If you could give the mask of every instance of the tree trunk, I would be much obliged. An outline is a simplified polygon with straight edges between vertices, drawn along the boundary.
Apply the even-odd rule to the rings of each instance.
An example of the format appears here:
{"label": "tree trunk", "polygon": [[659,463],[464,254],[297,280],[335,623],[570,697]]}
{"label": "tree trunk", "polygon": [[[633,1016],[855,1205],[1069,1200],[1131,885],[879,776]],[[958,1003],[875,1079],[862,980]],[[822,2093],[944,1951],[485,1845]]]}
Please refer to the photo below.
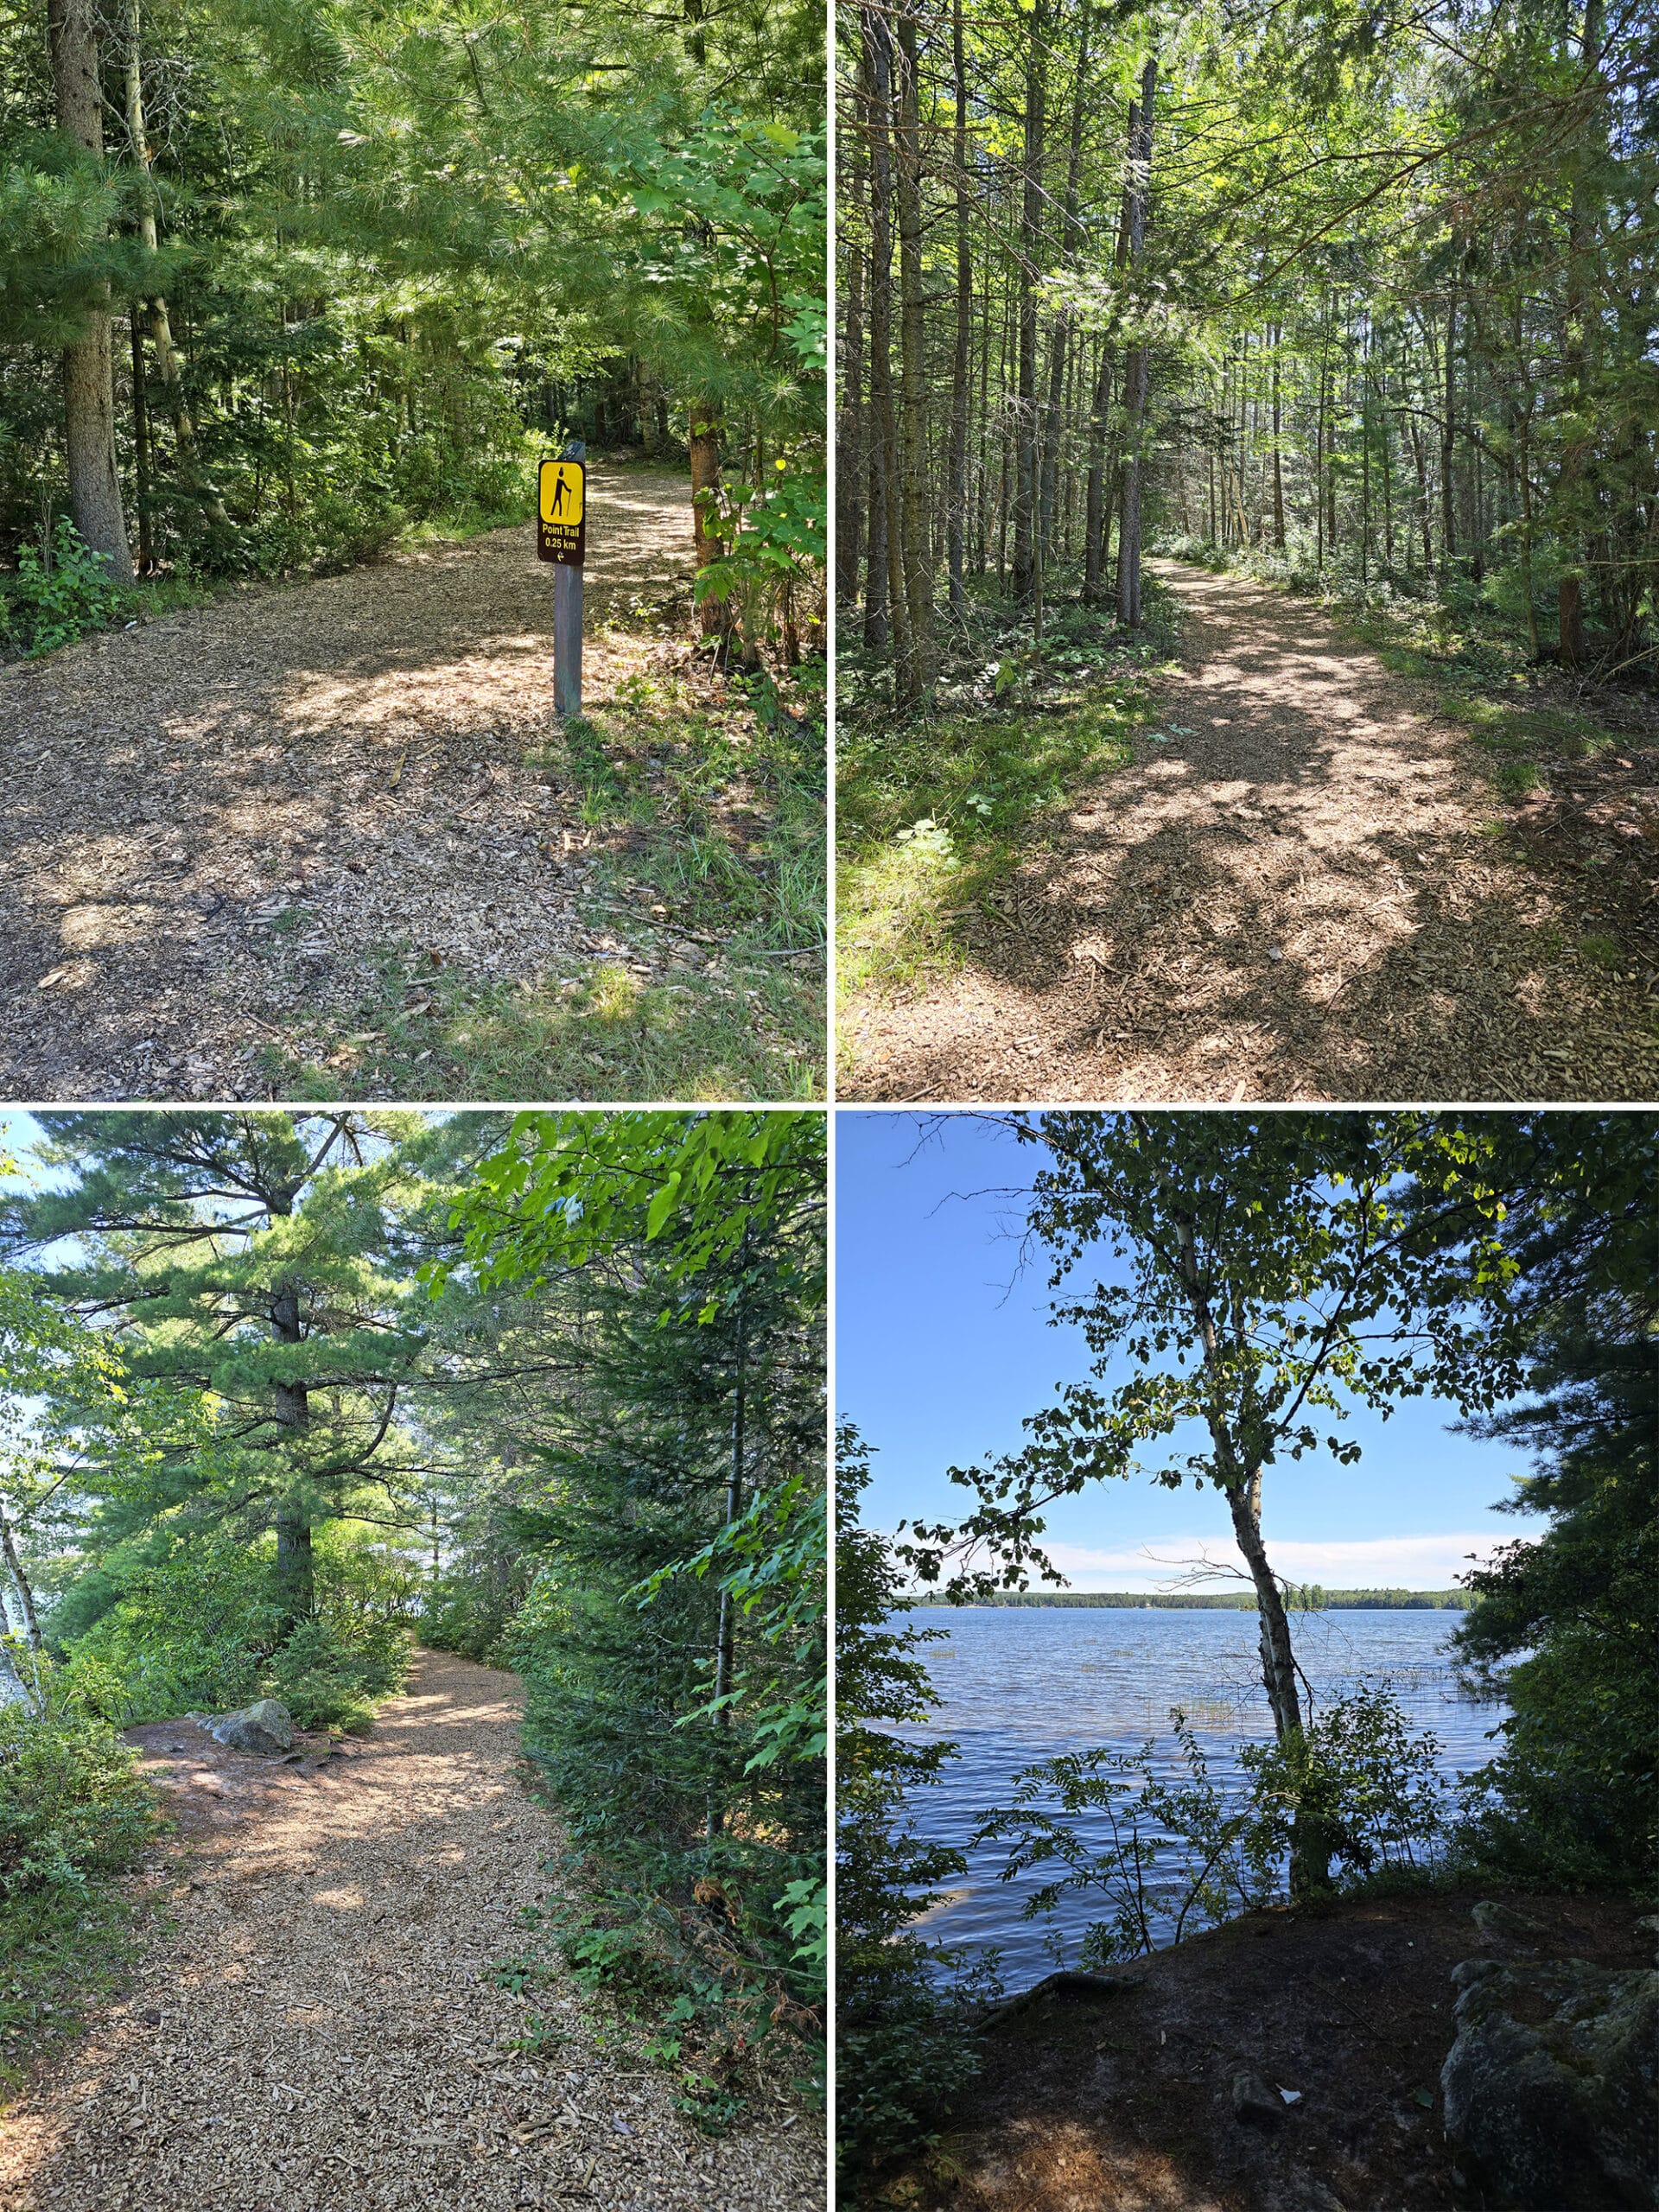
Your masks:
{"label": "tree trunk", "polygon": [[[230,519],[218,490],[200,467],[194,424],[184,397],[182,378],[165,298],[156,294],[145,303],[149,334],[155,346],[165,408],[174,424],[181,483],[197,500],[209,521],[219,527],[230,528]],[[124,118],[130,156],[143,184],[139,224],[142,241],[151,254],[158,250],[150,151],[148,142],[142,90],[140,18],[138,0],[129,0],[127,13],[127,55],[124,72]]]}
{"label": "tree trunk", "polygon": [[[747,1408],[747,1334],[745,1309],[741,1302],[736,1312],[736,1338],[731,1439],[724,1510],[724,1527],[732,1528],[743,1510]],[[721,1591],[716,1633],[714,1723],[718,1729],[730,1729],[731,1710],[726,1702],[733,1683],[734,1653],[734,1608],[733,1593],[728,1588]],[[720,1831],[721,1821],[711,1785],[706,1815],[706,1836],[710,1842]]]}
{"label": "tree trunk", "polygon": [[899,217],[904,425],[903,467],[904,581],[909,632],[909,654],[899,670],[900,698],[906,706],[919,703],[931,694],[937,671],[932,596],[933,553],[928,472],[928,422],[917,16],[909,10],[898,16],[898,124],[895,146]]}
{"label": "tree trunk", "polygon": [[[1051,329],[1048,393],[1043,426],[1039,538],[1045,567],[1053,560],[1055,549],[1055,512],[1064,415],[1062,395],[1071,344],[1071,319],[1064,308],[1055,315]],[[1077,58],[1069,143],[1067,175],[1061,235],[1061,266],[1068,270],[1076,260],[1079,242],[1077,223],[1083,130],[1091,25],[1090,0],[1084,0],[1079,23]]]}
{"label": "tree trunk", "polygon": [[146,376],[140,312],[136,302],[129,315],[131,364],[135,474],[137,481],[137,573],[149,575],[155,564],[151,525],[152,483]]}
{"label": "tree trunk", "polygon": [[1281,427],[1279,348],[1281,334],[1281,327],[1275,324],[1273,333],[1272,395],[1271,398],[1273,437],[1272,462],[1274,517],[1274,542],[1275,550],[1282,553],[1287,546],[1282,475],[1281,435]]}
{"label": "tree trunk", "polygon": [[[285,1625],[291,1627],[311,1617],[315,1610],[313,1532],[308,1509],[291,1469],[274,1515],[276,1540],[276,1576],[278,1604]],[[276,1382],[272,1387],[273,1414],[289,1449],[299,1446],[309,1425],[308,1390],[304,1383]],[[280,1344],[298,1344],[304,1341],[298,1287],[286,1282],[274,1291],[270,1311],[271,1336]]]}
{"label": "tree trunk", "polygon": [[1444,372],[1444,419],[1441,441],[1441,583],[1443,590],[1450,581],[1456,545],[1453,458],[1455,386],[1455,342],[1457,307],[1455,292],[1448,303]]}
{"label": "tree trunk", "polygon": [[[1126,366],[1125,390],[1126,427],[1117,575],[1118,619],[1125,626],[1138,627],[1141,620],[1141,515],[1144,459],[1142,446],[1146,429],[1149,376],[1149,349],[1142,343],[1130,352]],[[1128,254],[1130,268],[1139,262],[1144,246],[1152,154],[1157,60],[1149,57],[1143,70],[1135,142],[1131,147]]]}
{"label": "tree trunk", "polygon": [[[1591,220],[1582,161],[1574,166],[1568,226],[1565,344],[1563,349],[1563,399],[1583,416],[1588,336],[1586,264]],[[1560,575],[1558,594],[1560,656],[1562,664],[1577,670],[1586,659],[1581,575],[1575,566]],[[1584,532],[1577,508],[1582,471],[1582,442],[1575,437],[1564,455],[1556,491],[1561,516],[1559,532],[1564,550],[1581,559],[1584,550]],[[1588,69],[1599,72],[1601,36],[1601,0],[1585,0],[1580,48],[1580,61]]]}
{"label": "tree trunk", "polygon": [[[111,308],[105,284],[85,313],[83,334],[62,351],[61,367],[70,506],[74,525],[88,549],[104,557],[109,575],[118,583],[131,583],[133,569],[122,503],[115,443]],[[48,34],[57,126],[101,159],[104,149],[94,0],[48,0]]]}
{"label": "tree trunk", "polygon": [[[847,267],[841,366],[841,410],[836,447],[837,534],[836,583],[838,601],[849,607],[856,601],[863,548],[864,523],[870,493],[868,480],[868,423],[865,404],[864,214],[866,162],[861,134],[852,133],[847,198],[849,207]],[[861,87],[866,79],[861,68]]]}
{"label": "tree trunk", "polygon": [[1034,586],[1037,490],[1036,391],[1037,301],[1033,274],[1040,258],[1043,206],[1042,173],[1046,113],[1046,40],[1044,0],[1033,0],[1030,22],[1022,159],[1023,183],[1020,255],[1018,278],[1018,353],[1012,581],[1014,597],[1021,603],[1031,601]]}
{"label": "tree trunk", "polygon": [[[884,512],[880,535],[888,622],[884,643],[890,638],[896,671],[902,675],[911,662],[908,610],[903,566],[902,486],[898,429],[892,381],[891,280],[893,213],[892,148],[893,86],[891,32],[885,16],[873,8],[865,16],[865,44],[870,60],[871,227],[872,251],[870,302],[870,392],[873,439],[879,446]],[[872,593],[874,588],[874,529],[872,525]]]}
{"label": "tree trunk", "polygon": [[[1236,1541],[1250,1575],[1256,1599],[1262,1679],[1279,1745],[1293,1746],[1304,1730],[1299,1681],[1283,1597],[1266,1554],[1261,1527],[1261,1470],[1240,1442],[1229,1417],[1219,1332],[1197,1261],[1194,1224],[1190,1217],[1176,1214],[1177,1262],[1207,1370],[1217,1374],[1217,1397],[1206,1421],[1214,1449],[1214,1475],[1228,1502]],[[1320,1825],[1299,1815],[1293,1833],[1291,1876],[1292,1897],[1302,1898],[1328,1887],[1331,1845]]]}
{"label": "tree trunk", "polygon": [[0,1559],[3,1559],[7,1579],[24,1621],[24,1638],[32,1652],[39,1656],[45,1649],[33,1591],[16,1548],[12,1526],[3,1507],[0,1505]]}
{"label": "tree trunk", "polygon": [[967,94],[965,78],[962,0],[952,0],[952,55],[955,106],[955,206],[957,236],[957,315],[952,374],[947,519],[947,565],[951,612],[960,614],[964,602],[964,547],[968,504],[967,452],[969,368],[973,306],[972,267],[969,226]]}
{"label": "tree trunk", "polygon": [[1109,525],[1105,492],[1106,437],[1111,393],[1111,355],[1109,342],[1102,339],[1090,416],[1084,532],[1084,603],[1093,607],[1102,600]]}
{"label": "tree trunk", "polygon": [[[721,545],[710,529],[720,480],[721,420],[717,404],[693,401],[689,411],[689,450],[692,495],[695,558],[699,571],[719,558]],[[698,626],[703,636],[723,635],[730,629],[730,610],[712,596],[703,600],[698,610]]]}

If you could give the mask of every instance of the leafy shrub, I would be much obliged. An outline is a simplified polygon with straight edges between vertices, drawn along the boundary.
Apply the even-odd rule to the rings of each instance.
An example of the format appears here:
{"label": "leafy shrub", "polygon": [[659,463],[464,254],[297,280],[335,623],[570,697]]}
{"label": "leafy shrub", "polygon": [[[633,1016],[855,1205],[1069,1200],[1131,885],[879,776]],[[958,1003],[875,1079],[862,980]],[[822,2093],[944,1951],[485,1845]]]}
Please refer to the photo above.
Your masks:
{"label": "leafy shrub", "polygon": [[125,1686],[130,1718],[142,1722],[192,1710],[225,1711],[245,1704],[256,1694],[262,1669],[281,1639],[281,1613],[273,1594],[269,1561],[246,1550],[196,1543],[178,1545],[168,1557],[129,1567],[121,1574],[118,1602],[70,1645],[71,1672],[95,1661]]}
{"label": "leafy shrub", "polygon": [[124,611],[130,596],[110,579],[105,556],[88,550],[68,518],[60,518],[52,536],[49,563],[31,545],[22,548],[16,576],[0,588],[0,642],[31,656],[46,653],[90,632],[103,628]]}
{"label": "leafy shrub", "polygon": [[1203,1750],[1179,1708],[1171,1714],[1185,1780],[1158,1776],[1152,1739],[1131,1753],[1094,1750],[1059,1756],[1020,1770],[1014,1805],[988,1815],[975,1840],[1010,1842],[1003,1878],[1050,1865],[1060,1869],[1022,1907],[1027,1919],[1050,1915],[1068,1893],[1099,1892],[1111,1910],[1084,1930],[1079,1960],[1090,1967],[1147,1953],[1283,1897],[1293,1843],[1313,1840],[1320,1877],[1351,1890],[1382,1877],[1433,1873],[1445,1861],[1452,1791],[1440,1772],[1440,1746],[1433,1734],[1413,1732],[1387,1681],[1363,1684],[1287,1742],[1243,1746],[1237,1755],[1248,1782],[1228,1790],[1211,1778]]}
{"label": "leafy shrub", "polygon": [[[1269,1902],[1276,1893],[1277,1834],[1248,1792],[1227,1794],[1211,1778],[1205,1756],[1179,1708],[1171,1715],[1187,1773],[1185,1783],[1160,1778],[1152,1771],[1155,1746],[1150,1738],[1133,1753],[1092,1750],[1056,1757],[1020,1770],[1014,1804],[988,1817],[974,1840],[1013,1840],[1002,1878],[1054,1863],[1066,1870],[1035,1891],[1021,1909],[1027,1920],[1050,1914],[1070,1892],[1098,1891],[1110,1902],[1110,1916],[1090,1924],[1082,1941],[1080,1962],[1087,1968],[1145,1954]],[[1075,1824],[1084,1817],[1104,1840],[1090,1843]]]}
{"label": "leafy shrub", "polygon": [[1441,1745],[1431,1732],[1413,1732],[1387,1681],[1365,1683],[1312,1721],[1300,1737],[1279,1745],[1246,1746],[1240,1761],[1252,1776],[1260,1837],[1255,1850],[1268,1856],[1289,1851],[1293,1824],[1306,1823],[1329,1847],[1348,1886],[1380,1872],[1433,1869],[1445,1851],[1451,1791],[1440,1771]]}
{"label": "leafy shrub", "polygon": [[85,1891],[91,1878],[118,1871],[143,1843],[153,1821],[154,1801],[131,1757],[107,1722],[91,1715],[50,1709],[39,1718],[16,1703],[0,1709],[0,1897],[46,1891]]}
{"label": "leafy shrub", "polygon": [[402,1624],[380,1621],[362,1625],[350,1637],[320,1618],[305,1622],[294,1630],[273,1657],[261,1688],[282,1700],[300,1728],[337,1727],[362,1733],[372,1722],[375,1701],[401,1686],[408,1667],[409,1637]]}

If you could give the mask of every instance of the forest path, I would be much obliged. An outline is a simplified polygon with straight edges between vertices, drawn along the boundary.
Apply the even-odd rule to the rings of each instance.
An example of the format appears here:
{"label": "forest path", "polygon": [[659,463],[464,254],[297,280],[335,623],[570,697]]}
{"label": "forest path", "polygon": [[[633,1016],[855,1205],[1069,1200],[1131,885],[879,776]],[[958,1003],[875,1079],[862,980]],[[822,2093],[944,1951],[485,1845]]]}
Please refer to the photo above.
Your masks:
{"label": "forest path", "polygon": [[1659,1090],[1659,1050],[1649,1006],[1572,945],[1588,921],[1572,884],[1535,870],[1487,827],[1498,810],[1459,729],[1436,718],[1422,689],[1391,674],[1313,607],[1249,581],[1155,562],[1184,613],[1183,671],[1165,683],[1168,739],[1139,744],[1135,764],[1076,795],[1065,826],[1019,870],[1001,918],[972,925],[967,969],[914,1002],[861,1007],[843,1025],[844,1098],[1142,1099],[1160,1102],[1635,1099]]}
{"label": "forest path", "polygon": [[[520,1688],[515,1678],[447,1654],[428,1651],[353,1756],[302,1778],[276,1768],[257,1815],[197,1830],[186,1866],[172,1868],[172,1925],[156,1930],[123,1999],[12,2108],[0,2131],[0,2209],[15,2212],[450,2212],[576,2205],[667,2212],[819,2212],[823,2197],[823,2132],[804,2118],[787,2131],[772,2116],[747,2133],[711,2144],[674,2112],[669,2078],[597,2049],[567,1984],[518,1999],[491,1980],[490,1968],[524,1947],[516,1914],[555,1886],[541,1865],[560,1841],[516,1776]],[[525,2003],[568,2032],[552,2063],[533,2063],[506,2047],[524,2029]]]}
{"label": "forest path", "polygon": [[[249,590],[0,671],[0,1096],[15,1098],[263,1097],[262,1046],[290,1033],[296,1014],[348,1020],[376,953],[403,944],[482,982],[575,973],[625,946],[581,912],[582,830],[524,756],[552,733],[552,569],[537,561],[533,524],[411,550],[327,578]],[[630,612],[688,592],[692,561],[690,480],[677,473],[594,464],[589,474],[584,702],[602,705],[649,663],[653,642]]]}

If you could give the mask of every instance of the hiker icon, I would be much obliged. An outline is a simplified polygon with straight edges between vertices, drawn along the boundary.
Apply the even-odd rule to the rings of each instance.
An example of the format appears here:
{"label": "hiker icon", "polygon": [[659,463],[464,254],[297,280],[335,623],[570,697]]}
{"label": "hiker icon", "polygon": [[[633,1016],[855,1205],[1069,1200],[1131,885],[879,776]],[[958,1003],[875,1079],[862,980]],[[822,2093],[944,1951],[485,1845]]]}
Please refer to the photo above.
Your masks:
{"label": "hiker icon", "polygon": [[574,530],[582,524],[583,511],[583,470],[578,462],[556,462],[544,465],[542,474],[541,520],[548,525]]}

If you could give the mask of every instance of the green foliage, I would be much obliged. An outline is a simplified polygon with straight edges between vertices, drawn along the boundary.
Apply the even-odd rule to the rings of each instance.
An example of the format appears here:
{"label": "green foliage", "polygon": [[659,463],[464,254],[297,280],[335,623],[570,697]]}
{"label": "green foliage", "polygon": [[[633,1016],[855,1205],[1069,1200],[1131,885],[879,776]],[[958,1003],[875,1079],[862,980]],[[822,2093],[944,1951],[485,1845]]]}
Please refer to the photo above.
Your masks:
{"label": "green foliage", "polygon": [[825,1524],[821,1391],[825,1134],[819,1116],[639,1111],[602,1116],[539,1111],[518,1116],[453,1215],[465,1252],[428,1271],[449,1329],[486,1328],[565,1378],[557,1403],[503,1430],[502,1448],[520,1468],[470,1520],[461,1559],[433,1588],[448,1637],[493,1636],[526,1685],[525,1747],[577,1850],[569,1901],[537,1923],[584,1980],[650,2032],[649,2055],[675,2073],[686,2107],[704,2127],[727,2125],[760,2071],[817,2067],[825,1970]]}
{"label": "green foliage", "polygon": [[[1245,1745],[1236,1754],[1248,1781],[1230,1788],[1217,1782],[1183,1712],[1172,1711],[1175,1759],[1149,1739],[1135,1751],[1088,1751],[1062,1755],[1020,1770],[1013,1802],[987,1818],[974,1840],[1009,1844],[1001,1879],[1052,1866],[1062,1869],[1033,1892],[1021,1910],[1028,1920],[1049,1916],[1068,1895],[1100,1893],[1110,1911],[1088,1925],[1079,1942],[1078,1964],[1087,1970],[1153,1952],[1249,1911],[1286,1900],[1286,1872],[1299,1834],[1319,1834],[1337,1864],[1332,1885],[1354,1890],[1380,1875],[1431,1874],[1444,1862],[1451,1798],[1439,1770],[1441,1747],[1431,1734],[1413,1732],[1386,1680],[1361,1685],[1284,1743]],[[1184,1777],[1166,1771],[1178,1758]]]}
{"label": "green foliage", "polygon": [[[531,0],[507,20],[465,27],[435,0],[397,0],[369,22],[308,0],[279,11],[160,3],[143,15],[140,54],[153,168],[138,164],[113,113],[104,162],[66,146],[54,130],[42,22],[26,14],[0,29],[0,558],[65,501],[63,439],[54,353],[95,308],[115,310],[118,449],[129,520],[143,519],[155,558],[207,575],[274,575],[367,558],[411,527],[524,519],[536,448],[563,431],[683,454],[690,408],[715,404],[734,479],[754,478],[786,442],[804,474],[823,479],[824,168],[822,12],[791,3],[709,17],[689,35],[619,10],[588,11],[579,24],[547,0]],[[166,294],[181,378],[172,389],[139,313],[136,371],[129,320],[133,302]],[[106,79],[118,83],[129,39],[124,25],[99,24]],[[161,253],[144,250],[137,226],[146,206],[162,227]],[[136,434],[140,401],[149,437],[141,469]]]}
{"label": "green foliage", "polygon": [[[236,1548],[201,1543],[180,1546],[164,1557],[139,1563],[119,1575],[119,1599],[82,1634],[69,1642],[71,1673],[98,1665],[123,1684],[126,1719],[143,1722],[195,1710],[221,1712],[244,1705],[257,1694],[262,1672],[282,1641],[282,1616],[268,1556]],[[67,1619],[53,1619],[55,1635],[73,1627],[73,1611]]]}
{"label": "green foliage", "polygon": [[349,1636],[322,1618],[301,1623],[274,1653],[260,1685],[261,1694],[280,1698],[301,1729],[337,1728],[361,1733],[371,1726],[377,1703],[402,1687],[409,1662],[409,1631],[400,1622],[384,1620],[359,1624]]}
{"label": "green foliage", "polygon": [[154,1799],[138,1773],[132,1756],[105,1720],[54,1707],[38,1718],[14,1702],[0,1707],[0,1915],[13,1900],[31,1892],[49,1891],[86,1896],[90,1884],[124,1867],[152,1831]]}
{"label": "green foliage", "polygon": [[[1503,1206],[1492,1133],[1454,1116],[1410,1113],[1207,1116],[1052,1112],[1015,1126],[1050,1156],[1033,1182],[1029,1223],[1052,1258],[1056,1288],[1100,1243],[1128,1262],[1125,1279],[1054,1308],[1054,1320],[1082,1327],[1096,1382],[1065,1385],[1055,1404],[1026,1419],[1031,1442],[987,1467],[950,1471],[981,1502],[958,1529],[918,1527],[901,1553],[931,1585],[946,1560],[983,1541],[998,1550],[997,1574],[959,1565],[948,1586],[954,1595],[1027,1583],[1031,1565],[1057,1582],[1039,1542],[1046,1506],[1095,1482],[1145,1471],[1166,1488],[1192,1482],[1236,1497],[1244,1473],[1322,1451],[1340,1467],[1356,1463],[1360,1448],[1335,1432],[1354,1403],[1388,1414],[1400,1399],[1432,1391],[1471,1411],[1489,1410],[1516,1389],[1521,1370],[1505,1299],[1515,1266],[1498,1239]],[[1171,1457],[1165,1442],[1187,1420],[1203,1423],[1210,1447]],[[1228,1327],[1205,1332],[1205,1315],[1227,1316]]]}
{"label": "green foliage", "polygon": [[89,631],[105,626],[131,603],[131,596],[111,582],[104,556],[89,552],[67,517],[60,517],[53,534],[49,564],[31,544],[21,548],[15,577],[0,582],[0,649],[9,645],[29,656],[48,652]]}
{"label": "green foliage", "polygon": [[1239,1757],[1251,1776],[1262,1828],[1254,1847],[1259,1860],[1290,1850],[1295,1828],[1303,1825],[1319,1836],[1338,1863],[1338,1879],[1351,1884],[1381,1872],[1433,1872],[1444,1852],[1449,1809],[1447,1789],[1440,1776],[1441,1746],[1431,1732],[1412,1731],[1386,1680],[1363,1684],[1313,1719],[1302,1732],[1271,1745],[1245,1746]]}
{"label": "green foliage", "polygon": [[1477,1433],[1517,1443],[1534,1458],[1503,1509],[1546,1514],[1548,1525],[1537,1541],[1508,1545],[1466,1579],[1480,1601],[1456,1638],[1464,1661],[1511,1702],[1498,1758],[1478,1777],[1460,1847],[1466,1859],[1512,1878],[1650,1885],[1659,1858],[1659,1469],[1653,1440],[1659,1431],[1659,1311],[1653,1267],[1652,1193],[1659,1152],[1650,1115],[1570,1116],[1543,1114],[1515,1123],[1506,1134],[1516,1189],[1509,1230],[1527,1337],[1529,1398],[1478,1423]]}
{"label": "green foliage", "polygon": [[[999,908],[996,897],[1033,842],[1047,836],[1082,783],[1132,763],[1135,741],[1154,714],[1146,679],[1151,647],[1127,645],[1105,618],[1074,608],[1039,643],[1013,625],[1013,612],[969,600],[962,632],[947,651],[933,710],[896,716],[867,657],[842,650],[837,738],[838,975],[845,991],[887,993],[960,964],[972,936],[1015,926]],[[1173,602],[1154,578],[1147,582],[1149,636],[1160,658],[1173,645]]]}

